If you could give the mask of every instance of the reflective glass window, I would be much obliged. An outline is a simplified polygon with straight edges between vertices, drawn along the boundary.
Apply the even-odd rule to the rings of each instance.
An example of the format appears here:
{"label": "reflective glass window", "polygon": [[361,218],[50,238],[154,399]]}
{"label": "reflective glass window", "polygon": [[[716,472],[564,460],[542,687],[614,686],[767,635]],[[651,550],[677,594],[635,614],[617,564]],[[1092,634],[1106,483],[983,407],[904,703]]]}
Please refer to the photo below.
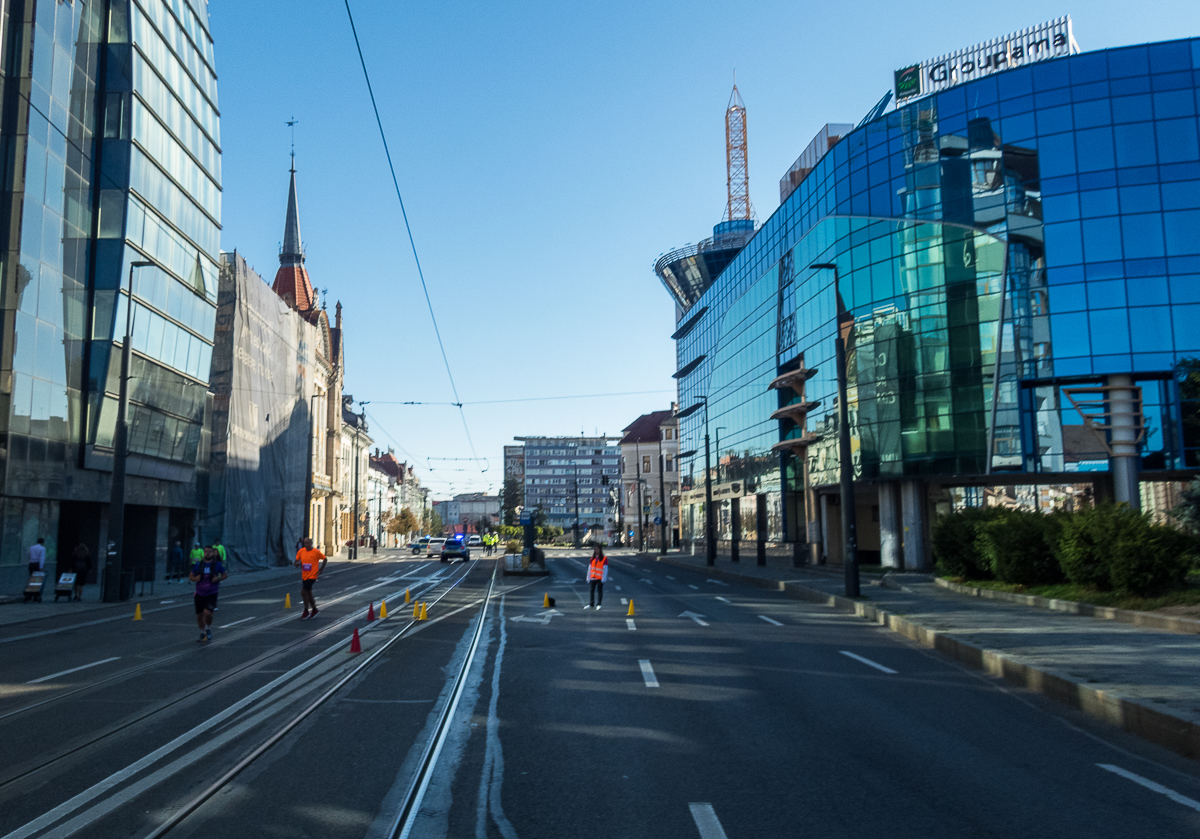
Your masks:
{"label": "reflective glass window", "polygon": [[1056,224],[1048,224],[1044,225],[1048,262],[1052,265],[1072,265],[1083,261],[1082,246],[1082,241],[1079,222],[1065,222]]}
{"label": "reflective glass window", "polygon": [[1090,352],[1087,313],[1078,313],[1051,314],[1051,335],[1054,342],[1055,357],[1087,356]]}
{"label": "reflective glass window", "polygon": [[1110,89],[1113,96],[1122,96],[1147,93],[1151,90],[1150,78],[1146,76],[1139,76],[1123,79],[1115,79],[1110,82]]}
{"label": "reflective glass window", "polygon": [[1122,353],[1130,351],[1129,329],[1127,313],[1126,309],[1109,309],[1088,312],[1089,322],[1092,334],[1098,339],[1096,348],[1104,351]]}
{"label": "reflective glass window", "polygon": [[1169,301],[1167,277],[1140,277],[1128,279],[1126,283],[1128,298],[1131,304],[1135,306],[1150,305],[1166,305]]}
{"label": "reflective glass window", "polygon": [[1035,90],[1046,90],[1067,86],[1070,81],[1069,76],[1068,61],[1050,61],[1038,64],[1031,68],[1033,72],[1033,82]]}
{"label": "reflective glass window", "polygon": [[1104,189],[1102,190],[1090,190],[1079,193],[1079,203],[1082,217],[1089,218],[1101,216],[1114,215],[1118,212],[1118,193],[1116,189]]}
{"label": "reflective glass window", "polygon": [[1102,52],[1078,55],[1070,59],[1071,80],[1076,85],[1103,80],[1108,77],[1108,71],[1107,56]]}
{"label": "reflective glass window", "polygon": [[1109,68],[1109,75],[1113,78],[1143,75],[1149,72],[1148,50],[1143,46],[1137,46],[1108,51],[1107,55]]}
{"label": "reflective glass window", "polygon": [[1151,99],[1150,95],[1136,95],[1110,99],[1112,116],[1115,123],[1137,122],[1150,120],[1153,116]]}
{"label": "reflective glass window", "polygon": [[1171,299],[1172,304],[1189,303],[1200,303],[1200,273],[1190,275],[1172,275],[1169,280]]}
{"label": "reflective glass window", "polygon": [[1124,167],[1144,166],[1155,162],[1155,143],[1152,123],[1132,123],[1114,126],[1116,153],[1118,165]]}
{"label": "reflective glass window", "polygon": [[1159,92],[1153,94],[1154,110],[1155,117],[1160,120],[1178,117],[1193,116],[1196,112],[1194,91],[1185,89]]}
{"label": "reflective glass window", "polygon": [[1185,41],[1154,44],[1149,46],[1150,68],[1153,73],[1164,73],[1191,69],[1191,55],[1190,44]]}
{"label": "reflective glass window", "polygon": [[1114,165],[1113,141],[1111,128],[1106,127],[1077,131],[1076,136],[1078,167],[1081,172],[1096,170],[1110,170]]}
{"label": "reflective glass window", "polygon": [[1112,120],[1108,99],[1101,99],[1092,101],[1078,102],[1073,106],[1074,124],[1077,129],[1101,126],[1111,124]]}
{"label": "reflective glass window", "polygon": [[1197,142],[1197,131],[1195,118],[1160,121],[1155,125],[1158,143],[1158,158],[1161,162],[1166,163],[1194,160],[1200,155],[1200,147]]}
{"label": "reflective glass window", "polygon": [[1046,222],[1052,222],[1078,219],[1080,214],[1078,194],[1073,192],[1063,195],[1044,195],[1042,201],[1043,217]]}
{"label": "reflective glass window", "polygon": [[1163,219],[1167,253],[1171,255],[1179,255],[1200,253],[1200,210],[1185,210],[1163,213]]}
{"label": "reflective glass window", "polygon": [[1084,256],[1090,262],[1099,261],[1116,260],[1122,257],[1120,236],[1121,228],[1117,217],[1103,217],[1105,218],[1085,219],[1082,223],[1082,229],[1084,244]]}
{"label": "reflective glass window", "polygon": [[1053,312],[1060,313],[1082,311],[1087,308],[1087,298],[1084,283],[1073,283],[1054,287],[1050,301],[1050,307]]}
{"label": "reflective glass window", "polygon": [[1120,199],[1120,206],[1123,213],[1136,213],[1157,211],[1161,209],[1158,185],[1123,186],[1119,191]]}
{"label": "reflective glass window", "polygon": [[1119,279],[1103,281],[1092,281],[1087,284],[1087,293],[1089,308],[1096,309],[1123,307],[1126,303],[1125,286],[1125,281]]}
{"label": "reflective glass window", "polygon": [[1038,111],[1036,115],[1037,124],[1039,133],[1044,135],[1057,133],[1071,130],[1073,126],[1071,106],[1065,105],[1060,107],[1044,108]]}
{"label": "reflective glass window", "polygon": [[1042,174],[1052,177],[1057,175],[1076,171],[1074,137],[1069,133],[1048,136],[1039,137],[1038,144],[1039,161]]}
{"label": "reflective glass window", "polygon": [[1164,247],[1161,214],[1153,213],[1140,215],[1124,215],[1121,220],[1123,243],[1126,257],[1131,258],[1156,257],[1164,255]]}
{"label": "reflective glass window", "polygon": [[1170,308],[1165,306],[1131,308],[1129,312],[1130,331],[1135,337],[1137,349],[1152,352],[1170,351],[1172,347]]}
{"label": "reflective glass window", "polygon": [[1176,351],[1193,352],[1200,350],[1200,305],[1177,305],[1172,306],[1172,319],[1174,330]]}

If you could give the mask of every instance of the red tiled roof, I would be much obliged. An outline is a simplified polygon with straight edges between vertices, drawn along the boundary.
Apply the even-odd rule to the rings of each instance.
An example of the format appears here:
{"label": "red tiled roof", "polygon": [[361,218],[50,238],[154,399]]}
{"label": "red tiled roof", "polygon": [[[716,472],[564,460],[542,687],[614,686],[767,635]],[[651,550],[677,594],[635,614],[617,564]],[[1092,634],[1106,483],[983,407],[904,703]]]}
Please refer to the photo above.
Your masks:
{"label": "red tiled roof", "polygon": [[279,268],[272,286],[274,292],[302,314],[307,316],[314,311],[315,299],[313,288],[306,270],[303,265],[284,265]]}

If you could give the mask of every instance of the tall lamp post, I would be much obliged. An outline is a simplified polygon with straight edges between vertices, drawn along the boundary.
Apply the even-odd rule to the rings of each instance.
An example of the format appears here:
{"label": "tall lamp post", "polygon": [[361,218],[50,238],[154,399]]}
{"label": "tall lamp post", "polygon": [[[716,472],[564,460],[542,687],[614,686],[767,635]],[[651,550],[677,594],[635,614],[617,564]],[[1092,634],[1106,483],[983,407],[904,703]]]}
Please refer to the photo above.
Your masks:
{"label": "tall lamp post", "polygon": [[574,509],[573,544],[575,549],[580,549],[579,516],[578,487],[578,463],[576,463],[574,469],[574,484],[573,488],[574,500]]}
{"label": "tall lamp post", "polygon": [[665,496],[665,462],[662,447],[662,432],[660,428],[659,449],[659,465],[660,539],[659,554],[667,555],[667,515],[669,508],[669,501]]}
{"label": "tall lamp post", "polygon": [[104,590],[103,601],[114,602],[121,598],[120,583],[123,567],[123,533],[128,435],[127,413],[128,409],[128,384],[130,376],[132,319],[134,302],[132,293],[134,269],[156,265],[151,261],[133,261],[130,265],[128,288],[126,327],[123,340],[120,373],[118,408],[114,438],[113,473],[111,487],[108,534],[111,547],[105,568]]}
{"label": "tall lamp post", "polygon": [[837,265],[833,263],[814,263],[808,267],[812,270],[832,270],[834,274],[834,286],[837,308],[836,365],[839,409],[838,413],[839,435],[840,499],[844,553],[845,592],[847,597],[860,597],[860,584],[857,551],[856,509],[853,480],[853,465],[851,459],[851,442],[848,413],[846,340],[854,321],[847,311],[840,293],[840,279]]}

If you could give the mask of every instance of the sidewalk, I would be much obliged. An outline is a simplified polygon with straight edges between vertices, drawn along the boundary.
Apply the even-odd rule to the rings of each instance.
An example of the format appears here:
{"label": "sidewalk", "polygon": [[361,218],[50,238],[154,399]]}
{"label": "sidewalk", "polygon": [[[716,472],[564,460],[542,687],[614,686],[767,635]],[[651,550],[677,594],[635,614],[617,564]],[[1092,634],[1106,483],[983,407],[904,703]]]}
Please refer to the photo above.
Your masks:
{"label": "sidewalk", "polygon": [[[196,586],[185,578],[181,583],[155,582],[152,595],[150,584],[146,583],[145,596],[139,597],[140,583],[134,587],[134,595],[127,602],[105,603],[100,600],[101,587],[97,584],[84,587],[84,599],[80,602],[61,601],[54,603],[52,584],[48,583],[41,603],[24,603],[22,597],[0,598],[0,627],[42,618],[66,615],[87,614],[92,618],[133,611],[136,604],[142,604],[143,609],[158,607],[161,601],[190,598]],[[299,592],[299,571],[290,565],[259,570],[231,569],[229,578],[220,584],[223,593],[245,586],[284,583],[293,579]],[[401,549],[381,549],[377,557],[372,557],[368,549],[360,552],[360,559],[355,563],[342,558],[330,558],[327,573],[365,563],[371,560],[411,559],[411,552]]]}
{"label": "sidewalk", "polygon": [[731,563],[727,555],[718,557],[716,566],[707,567],[704,556],[674,553],[650,558],[715,578],[737,579],[863,616],[962,662],[1089,713],[1188,757],[1200,758],[1200,637],[1169,632],[956,593],[937,586],[928,574],[890,575],[886,588],[875,575],[862,575],[862,599],[846,599],[841,568],[819,569],[793,568],[790,559],[768,557],[766,567],[757,567],[752,551],[748,562]]}

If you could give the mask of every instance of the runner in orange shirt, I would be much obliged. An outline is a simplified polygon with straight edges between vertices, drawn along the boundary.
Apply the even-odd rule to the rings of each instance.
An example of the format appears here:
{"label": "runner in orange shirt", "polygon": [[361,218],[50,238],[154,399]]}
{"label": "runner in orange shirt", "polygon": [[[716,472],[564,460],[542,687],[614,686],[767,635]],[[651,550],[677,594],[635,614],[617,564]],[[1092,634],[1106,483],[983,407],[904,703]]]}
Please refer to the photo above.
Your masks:
{"label": "runner in orange shirt", "polygon": [[314,549],[311,537],[303,540],[303,546],[297,553],[294,565],[301,567],[302,587],[302,598],[305,607],[300,619],[305,620],[317,617],[318,610],[312,590],[313,585],[318,578],[320,572],[324,570],[329,559],[318,549]]}

